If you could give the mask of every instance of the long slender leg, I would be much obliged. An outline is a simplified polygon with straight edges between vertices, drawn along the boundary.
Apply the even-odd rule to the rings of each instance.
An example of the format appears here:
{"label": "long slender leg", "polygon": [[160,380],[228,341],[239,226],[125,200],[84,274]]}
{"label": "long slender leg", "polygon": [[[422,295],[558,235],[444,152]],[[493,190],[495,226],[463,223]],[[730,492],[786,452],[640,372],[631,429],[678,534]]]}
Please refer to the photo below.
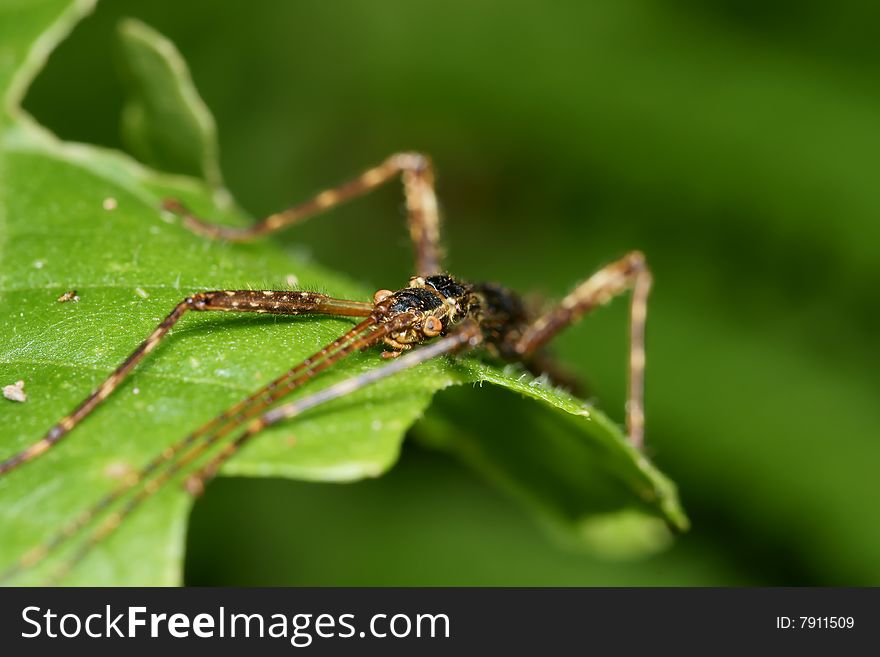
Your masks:
{"label": "long slender leg", "polygon": [[284,314],[293,315],[307,313],[365,317],[373,311],[373,304],[331,298],[325,295],[311,292],[283,291],[224,290],[199,293],[188,297],[179,303],[141,344],[82,402],[68,415],[59,420],[40,440],[14,455],[0,462],[0,476],[38,457],[60,441],[97,406],[114,391],[143,358],[153,350],[187,311],[227,311]]}
{"label": "long slender leg", "polygon": [[[181,440],[165,449],[138,472],[130,474],[123,482],[89,509],[69,522],[55,535],[46,542],[29,551],[12,566],[0,575],[0,582],[4,582],[41,561],[61,545],[77,534],[127,493],[140,485],[141,489],[134,499],[146,498],[157,492],[166,481],[224,437],[279,399],[351,353],[377,343],[390,333],[405,327],[413,318],[408,314],[404,314],[379,327],[373,317],[365,320],[241,402],[235,405]],[[109,516],[102,525],[102,531],[109,533],[139,502],[132,505],[130,501],[120,510]]]}
{"label": "long slender leg", "polygon": [[[53,550],[83,529],[98,515],[140,482],[145,482],[125,504],[104,519],[96,529],[61,567],[54,579],[62,577],[96,545],[116,530],[125,518],[156,493],[169,481],[233,430],[241,427],[245,421],[267,407],[269,403],[257,403],[248,407],[246,413],[236,413],[234,422],[229,423],[220,430],[210,433],[197,443],[192,439],[185,439],[172,448],[182,454],[151,480],[146,481],[147,477],[157,466],[168,461],[167,449],[149,464],[128,483],[112,493],[78,518],[47,543],[29,552],[14,566],[0,577],[2,581],[41,561]],[[371,320],[367,320],[344,336],[291,370],[286,376],[288,380],[282,391],[273,395],[273,401],[287,394],[310,379],[316,374],[356,351],[377,343],[385,336],[410,324],[415,318],[411,315],[402,315],[385,324],[373,327],[365,333],[364,329]],[[259,392],[245,401],[263,400]],[[330,399],[323,399],[306,405],[310,408]],[[191,493],[201,492],[192,488],[197,484],[189,481]],[[363,385],[384,376],[372,377]],[[321,361],[320,356],[326,352],[330,354]],[[330,387],[338,388],[346,382]],[[339,346],[336,350],[330,349],[333,345]],[[403,369],[398,366],[393,371]]]}
{"label": "long slender leg", "polygon": [[195,216],[177,199],[167,199],[163,204],[164,208],[182,216],[186,226],[195,232],[211,238],[235,241],[247,241],[288,227],[366,193],[398,176],[402,177],[408,217],[408,226],[416,257],[416,274],[426,276],[441,273],[442,254],[440,249],[439,212],[434,186],[434,176],[430,158],[417,153],[397,153],[359,176],[336,187],[322,191],[303,203],[269,216],[249,227],[241,228],[215,225]]}
{"label": "long slender leg", "polygon": [[607,303],[614,297],[628,290],[632,290],[630,318],[629,390],[626,408],[629,439],[634,446],[641,448],[644,441],[644,383],[645,351],[644,347],[647,304],[652,278],[643,254],[639,252],[631,252],[619,260],[608,265],[580,284],[556,306],[533,322],[523,334],[516,347],[516,351],[525,358],[533,354],[559,332],[596,307]]}
{"label": "long slender leg", "polygon": [[[226,446],[200,470],[186,480],[186,487],[193,495],[202,492],[205,482],[214,476],[221,466],[245,444],[264,429],[283,420],[297,416],[307,410],[348,394],[382,379],[446,353],[477,346],[481,340],[480,330],[474,322],[468,322],[460,327],[457,331],[426,346],[412,351],[388,364],[330,386],[318,392],[269,411],[253,421],[240,436]],[[220,439],[221,435],[213,434],[179,458],[167,469],[141,489],[119,509],[106,518],[61,567],[53,579],[60,579],[87,555],[90,550],[116,530],[125,518],[161,489],[163,485]],[[338,352],[336,358],[322,364],[323,368],[329,367],[340,358],[377,341],[384,335],[400,328],[407,319],[402,317],[400,322],[381,326],[369,341],[362,338],[350,343]],[[45,557],[45,550],[38,557]]]}

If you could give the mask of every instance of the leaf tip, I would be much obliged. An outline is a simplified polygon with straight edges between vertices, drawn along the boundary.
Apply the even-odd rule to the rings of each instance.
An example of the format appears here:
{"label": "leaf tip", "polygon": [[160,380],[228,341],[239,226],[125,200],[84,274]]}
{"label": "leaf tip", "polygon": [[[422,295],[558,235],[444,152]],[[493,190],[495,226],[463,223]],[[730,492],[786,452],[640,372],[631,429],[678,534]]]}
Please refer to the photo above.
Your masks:
{"label": "leaf tip", "polygon": [[577,526],[577,532],[580,538],[588,548],[602,558],[618,561],[635,559],[651,555],[668,547],[672,541],[672,533],[664,520],[656,516],[634,508],[604,513],[594,513],[581,519]]}

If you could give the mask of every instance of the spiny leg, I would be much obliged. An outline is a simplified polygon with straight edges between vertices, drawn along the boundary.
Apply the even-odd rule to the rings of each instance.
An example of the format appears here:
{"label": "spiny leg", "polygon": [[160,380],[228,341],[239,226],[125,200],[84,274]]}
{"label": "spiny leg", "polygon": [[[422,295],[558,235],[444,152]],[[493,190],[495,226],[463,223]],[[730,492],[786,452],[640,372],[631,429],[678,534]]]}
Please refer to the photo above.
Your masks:
{"label": "spiny leg", "polygon": [[400,175],[402,179],[407,210],[409,232],[415,251],[417,276],[426,276],[442,273],[438,205],[434,185],[434,176],[430,158],[417,153],[397,153],[359,176],[336,187],[322,191],[303,203],[269,216],[249,227],[244,228],[220,226],[207,222],[191,213],[181,202],[175,199],[164,200],[163,207],[182,216],[187,227],[197,233],[211,238],[235,241],[247,241],[286,228],[366,193]]}
{"label": "spiny leg", "polygon": [[325,295],[311,292],[283,291],[224,290],[199,293],[188,297],[179,303],[141,344],[82,402],[68,415],[64,417],[46,433],[43,438],[20,452],[0,462],[0,476],[44,453],[63,438],[117,388],[137,364],[153,350],[187,311],[225,311],[267,313],[293,315],[306,313],[366,317],[373,309],[372,304],[331,298]]}
{"label": "spiny leg", "polygon": [[644,441],[644,407],[645,329],[647,304],[652,278],[643,254],[639,252],[631,252],[619,260],[608,265],[580,284],[556,306],[533,322],[523,334],[515,348],[523,358],[528,358],[558,333],[598,306],[605,304],[614,297],[628,290],[632,290],[630,313],[630,341],[628,399],[626,407],[627,429],[630,441],[634,446],[641,448]]}
{"label": "spiny leg", "polygon": [[[353,392],[382,379],[446,353],[477,346],[482,338],[479,328],[474,322],[466,322],[455,332],[428,345],[410,352],[388,364],[332,385],[318,392],[268,411],[252,422],[240,436],[226,446],[196,473],[186,480],[186,489],[196,495],[203,490],[204,484],[216,474],[220,467],[251,439],[266,428],[286,419],[292,418],[310,409]],[[106,518],[54,575],[55,580],[62,578],[98,544],[115,531],[126,517],[135,511],[140,505],[159,491],[161,487],[223,436],[212,435],[207,439],[193,448],[140,490],[122,507]],[[371,344],[375,344],[381,337],[404,326],[402,322],[394,326],[387,324],[381,327],[367,340],[362,339],[348,345],[341,350],[337,359]],[[323,367],[328,367],[334,363],[327,362]]]}
{"label": "spiny leg", "polygon": [[[403,314],[382,325],[371,327],[372,318],[367,320],[338,340],[290,370],[278,392],[272,392],[272,401],[265,401],[261,393],[268,391],[268,386],[245,401],[259,400],[263,403],[250,404],[245,413],[237,413],[233,422],[228,423],[219,430],[208,434],[200,441],[189,438],[175,445],[175,452],[185,451],[152,479],[146,482],[147,473],[167,461],[166,450],[132,478],[132,482],[116,495],[116,490],[71,524],[72,532],[60,534],[43,546],[31,551],[15,566],[0,577],[1,581],[42,560],[55,548],[87,526],[97,515],[138,483],[145,482],[123,506],[106,517],[102,522],[55,574],[54,580],[60,579],[88,554],[90,550],[117,529],[126,517],[132,513],[145,501],[154,495],[171,479],[245,421],[265,409],[271,402],[280,398],[347,356],[379,342],[390,333],[408,326],[414,319],[413,315]],[[188,481],[190,493],[202,492],[193,488],[194,482]]]}

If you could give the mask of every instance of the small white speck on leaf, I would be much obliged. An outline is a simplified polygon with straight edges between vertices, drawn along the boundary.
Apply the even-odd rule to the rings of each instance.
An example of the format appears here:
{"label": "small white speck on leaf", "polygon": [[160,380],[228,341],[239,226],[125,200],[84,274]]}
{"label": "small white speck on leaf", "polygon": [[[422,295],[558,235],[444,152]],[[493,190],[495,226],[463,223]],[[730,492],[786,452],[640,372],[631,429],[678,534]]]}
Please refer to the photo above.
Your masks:
{"label": "small white speck on leaf", "polygon": [[285,279],[286,284],[291,287],[295,287],[299,284],[299,280],[297,275],[293,274],[288,274]]}
{"label": "small white speck on leaf", "polygon": [[13,384],[4,386],[3,389],[3,396],[10,401],[23,402],[27,401],[27,396],[24,390],[24,380],[19,380]]}
{"label": "small white speck on leaf", "polygon": [[138,387],[134,387],[136,388],[133,388],[132,392],[134,395],[138,395],[140,392],[139,388]]}
{"label": "small white speck on leaf", "polygon": [[148,292],[143,289],[139,287],[135,288],[135,293],[140,297],[144,299],[146,299],[150,296]]}
{"label": "small white speck on leaf", "polygon": [[45,261],[41,260],[38,260],[34,261],[33,266],[37,269],[42,269],[45,265]]}
{"label": "small white speck on leaf", "polygon": [[109,211],[115,210],[118,206],[117,198],[112,197],[107,197],[102,201],[102,206],[104,210]]}
{"label": "small white speck on leaf", "polygon": [[133,467],[129,464],[123,461],[114,461],[106,465],[104,469],[104,475],[109,478],[114,479],[122,479],[134,471]]}

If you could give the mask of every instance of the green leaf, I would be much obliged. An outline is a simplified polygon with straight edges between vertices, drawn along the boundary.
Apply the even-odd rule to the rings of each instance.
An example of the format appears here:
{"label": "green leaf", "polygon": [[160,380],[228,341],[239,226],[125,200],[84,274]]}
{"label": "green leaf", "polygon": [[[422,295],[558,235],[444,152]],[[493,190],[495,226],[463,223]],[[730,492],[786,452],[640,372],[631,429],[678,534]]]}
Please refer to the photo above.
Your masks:
{"label": "green leaf", "polygon": [[[52,48],[93,3],[46,0],[36,9],[22,5],[4,10],[0,72],[5,109],[0,137],[0,336],[0,385],[24,380],[27,402],[0,401],[4,427],[0,454],[9,455],[32,443],[107,376],[181,298],[197,290],[278,286],[295,279],[301,287],[355,299],[369,300],[371,291],[279,247],[272,239],[244,245],[207,242],[158,209],[162,197],[178,196],[198,212],[235,225],[248,221],[238,210],[218,206],[212,183],[149,170],[122,153],[59,141],[17,108],[25,89]],[[619,428],[585,403],[530,379],[516,368],[502,370],[472,357],[431,361],[269,430],[222,469],[225,474],[290,477],[326,481],[349,481],[383,474],[397,458],[405,431],[423,415],[436,391],[455,385],[485,381],[539,401],[540,405],[511,404],[526,423],[522,435],[493,437],[489,417],[472,410],[454,415],[468,431],[429,431],[435,443],[462,453],[477,444],[482,460],[517,482],[541,513],[566,520],[583,542],[618,556],[662,547],[668,537],[661,524],[683,529],[687,523],[671,483],[627,443]],[[339,335],[352,322],[335,318],[281,317],[196,313],[186,318],[113,395],[65,440],[42,457],[0,479],[0,567],[6,567],[100,497],[122,477],[170,444]],[[74,584],[179,584],[189,497],[176,485],[165,487],[106,541],[101,542],[64,582]],[[175,110],[158,123],[151,109],[139,125],[144,143],[159,144],[170,135],[192,135],[193,117],[206,115],[172,47],[145,27],[128,22],[123,30],[145,107],[170,92]],[[376,350],[368,350],[320,377],[323,385],[381,365]],[[36,582],[64,562],[71,546],[16,582]],[[204,131],[187,152],[216,162]],[[76,289],[80,301],[58,302],[59,295]],[[466,389],[475,400],[484,393]]]}
{"label": "green leaf", "polygon": [[122,130],[128,148],[143,162],[158,169],[202,177],[212,188],[223,189],[222,177],[219,166],[216,127],[213,117],[196,90],[184,60],[171,42],[140,21],[129,19],[122,22],[119,31],[129,97],[122,114]]}
{"label": "green leaf", "polygon": [[[438,395],[416,434],[425,444],[455,454],[534,512],[564,545],[612,559],[642,557],[668,545],[671,539],[667,523],[678,529],[686,529],[688,521],[675,501],[674,487],[641,454],[627,445],[620,449],[618,429],[603,416],[562,392],[549,390],[543,382],[521,373],[515,383],[491,369],[483,371],[484,380],[498,384],[498,389],[487,387],[476,394],[471,389],[451,389]],[[543,409],[515,402],[509,390],[546,402]],[[517,427],[516,432],[498,432],[501,418],[505,427]],[[640,499],[631,499],[634,491]],[[657,506],[664,512],[658,516]]]}

